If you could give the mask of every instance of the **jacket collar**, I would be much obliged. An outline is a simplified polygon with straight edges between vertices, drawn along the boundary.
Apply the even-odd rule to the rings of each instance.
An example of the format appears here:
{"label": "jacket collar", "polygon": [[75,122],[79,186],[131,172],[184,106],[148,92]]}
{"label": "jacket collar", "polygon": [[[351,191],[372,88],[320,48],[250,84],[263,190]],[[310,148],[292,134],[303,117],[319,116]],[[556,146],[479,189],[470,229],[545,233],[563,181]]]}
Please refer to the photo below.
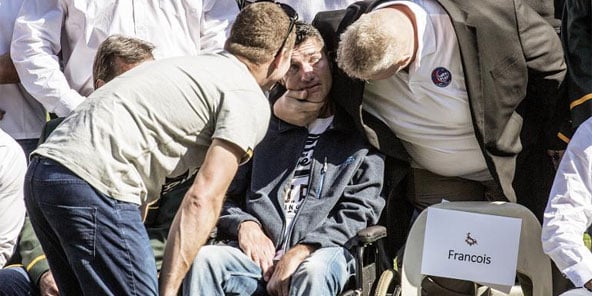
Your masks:
{"label": "jacket collar", "polygon": [[[335,104],[334,105],[334,119],[330,126],[327,130],[333,130],[346,132],[354,130],[353,120],[342,108]],[[296,129],[307,129],[304,127],[293,125],[282,120],[275,116],[275,114],[272,114],[271,122],[270,127],[275,129],[281,133],[291,130]]]}
{"label": "jacket collar", "polygon": [[450,17],[453,26],[458,40],[459,48],[463,65],[463,70],[465,74],[466,87],[470,105],[473,111],[474,122],[478,128],[481,134],[483,134],[484,120],[484,106],[481,79],[481,68],[479,56],[479,48],[477,44],[478,28],[479,20],[477,15],[469,13],[464,6],[457,4],[461,1],[449,0],[437,0],[447,12]]}

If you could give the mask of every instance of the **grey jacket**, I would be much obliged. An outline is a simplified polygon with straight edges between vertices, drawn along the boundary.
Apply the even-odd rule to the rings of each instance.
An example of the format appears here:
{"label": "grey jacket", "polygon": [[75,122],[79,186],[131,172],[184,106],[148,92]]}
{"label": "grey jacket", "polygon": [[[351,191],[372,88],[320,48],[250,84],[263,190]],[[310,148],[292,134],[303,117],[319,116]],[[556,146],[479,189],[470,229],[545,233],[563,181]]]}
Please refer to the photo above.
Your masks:
{"label": "grey jacket", "polygon": [[385,203],[385,199],[381,196],[384,168],[383,156],[365,142],[364,137],[356,131],[350,119],[337,115],[331,127],[320,137],[314,151],[308,192],[293,221],[291,230],[285,235],[285,221],[283,207],[283,198],[308,134],[308,129],[291,125],[273,117],[266,136],[256,148],[252,160],[240,169],[231,186],[218,225],[218,235],[236,240],[240,223],[249,220],[259,223],[268,237],[274,242],[276,249],[283,245],[288,248],[300,243],[309,244],[319,247],[343,246],[360,230],[369,225],[376,224]]}

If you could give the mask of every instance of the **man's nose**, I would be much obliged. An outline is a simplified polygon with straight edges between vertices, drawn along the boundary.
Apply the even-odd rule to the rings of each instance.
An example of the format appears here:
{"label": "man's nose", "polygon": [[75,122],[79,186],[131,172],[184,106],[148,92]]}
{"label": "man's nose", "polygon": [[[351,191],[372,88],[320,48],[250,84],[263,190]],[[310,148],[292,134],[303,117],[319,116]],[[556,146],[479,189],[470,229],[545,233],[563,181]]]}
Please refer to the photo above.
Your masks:
{"label": "man's nose", "polygon": [[315,75],[314,70],[314,68],[309,64],[304,64],[302,65],[301,74],[301,80],[304,81],[309,81],[313,79]]}

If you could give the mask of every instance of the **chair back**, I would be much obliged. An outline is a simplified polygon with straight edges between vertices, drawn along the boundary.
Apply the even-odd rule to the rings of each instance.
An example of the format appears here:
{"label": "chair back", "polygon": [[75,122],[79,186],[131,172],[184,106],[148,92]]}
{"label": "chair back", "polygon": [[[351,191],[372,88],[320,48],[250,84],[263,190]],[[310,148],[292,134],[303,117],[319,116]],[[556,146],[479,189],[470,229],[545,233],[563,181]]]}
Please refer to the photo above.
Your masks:
{"label": "chair back", "polygon": [[[532,212],[523,206],[515,203],[473,201],[471,202],[449,202],[433,205],[435,208],[455,210],[467,212],[518,218],[522,219],[517,267],[517,272],[529,277],[532,282],[533,287],[532,296],[545,296],[552,295],[551,263],[549,258],[543,251],[541,241],[541,225]],[[411,228],[406,244],[404,252],[402,270],[402,296],[408,296],[421,295],[421,283],[425,275],[420,274],[427,216],[427,211],[423,211],[418,217]]]}

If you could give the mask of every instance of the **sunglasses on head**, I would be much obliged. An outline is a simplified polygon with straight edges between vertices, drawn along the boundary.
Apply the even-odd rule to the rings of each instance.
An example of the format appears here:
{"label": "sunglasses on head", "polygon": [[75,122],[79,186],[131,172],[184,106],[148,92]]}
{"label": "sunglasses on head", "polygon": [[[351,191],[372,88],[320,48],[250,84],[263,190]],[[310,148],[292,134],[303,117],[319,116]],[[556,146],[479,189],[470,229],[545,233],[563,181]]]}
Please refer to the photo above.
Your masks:
{"label": "sunglasses on head", "polygon": [[292,7],[287,4],[278,2],[271,0],[258,0],[254,1],[244,0],[237,0],[239,7],[241,10],[247,6],[254,3],[263,2],[268,2],[277,4],[286,14],[290,18],[290,22],[287,33],[282,42],[281,45],[275,55],[276,56],[280,54],[286,43],[294,27],[296,22],[298,19],[298,15],[296,11]]}

